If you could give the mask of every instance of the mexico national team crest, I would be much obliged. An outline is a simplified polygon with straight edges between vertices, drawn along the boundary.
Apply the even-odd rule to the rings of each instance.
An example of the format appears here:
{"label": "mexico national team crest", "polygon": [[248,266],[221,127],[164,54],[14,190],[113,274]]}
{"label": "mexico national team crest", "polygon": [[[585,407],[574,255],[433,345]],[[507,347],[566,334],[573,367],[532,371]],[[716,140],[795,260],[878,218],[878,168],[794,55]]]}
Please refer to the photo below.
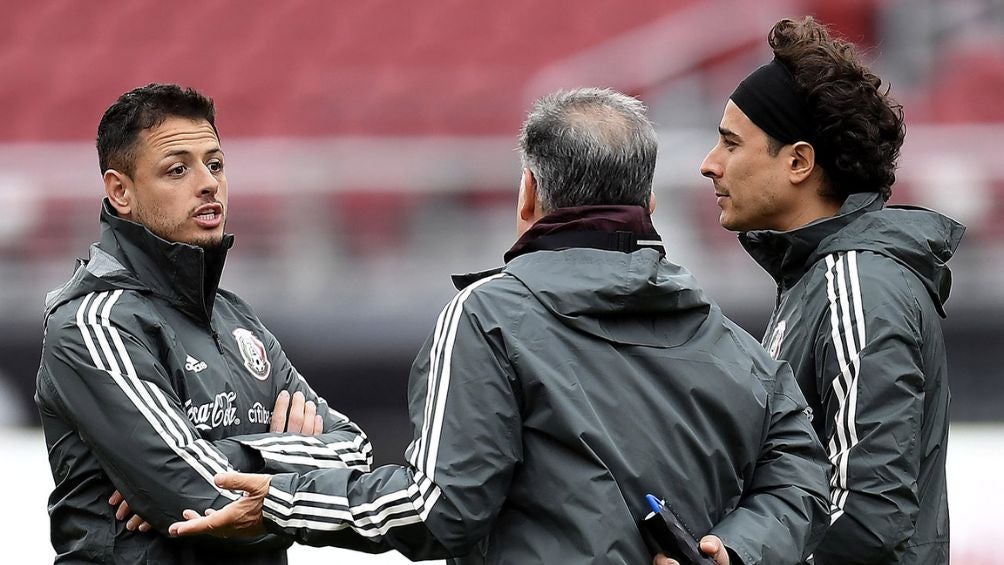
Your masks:
{"label": "mexico national team crest", "polygon": [[786,320],[780,320],[775,327],[768,344],[767,350],[769,354],[773,359],[777,360],[783,340],[786,328]]}
{"label": "mexico national team crest", "polygon": [[239,328],[233,331],[233,335],[238,345],[239,350],[243,359],[245,368],[256,378],[264,381],[270,376],[271,365],[267,358],[267,354],[264,344],[249,330],[243,328]]}

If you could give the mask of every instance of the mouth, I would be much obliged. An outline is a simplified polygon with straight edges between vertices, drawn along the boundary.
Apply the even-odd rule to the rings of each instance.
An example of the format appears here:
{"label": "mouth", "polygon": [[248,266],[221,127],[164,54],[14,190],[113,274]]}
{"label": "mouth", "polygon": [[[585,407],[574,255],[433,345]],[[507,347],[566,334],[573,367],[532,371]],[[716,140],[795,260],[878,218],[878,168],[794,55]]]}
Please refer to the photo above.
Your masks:
{"label": "mouth", "polygon": [[202,205],[193,212],[192,217],[199,226],[206,229],[213,229],[217,227],[222,223],[223,213],[223,206],[218,203]]}

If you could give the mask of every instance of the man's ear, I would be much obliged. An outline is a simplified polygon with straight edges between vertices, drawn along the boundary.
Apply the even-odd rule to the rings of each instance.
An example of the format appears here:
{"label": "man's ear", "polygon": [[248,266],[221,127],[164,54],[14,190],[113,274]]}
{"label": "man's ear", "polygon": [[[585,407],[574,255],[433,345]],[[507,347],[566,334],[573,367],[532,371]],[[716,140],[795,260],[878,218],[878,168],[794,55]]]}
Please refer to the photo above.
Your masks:
{"label": "man's ear", "polygon": [[648,207],[649,214],[653,214],[656,209],[656,196],[653,190],[650,194],[649,206]]}
{"label": "man's ear", "polygon": [[800,184],[807,180],[812,174],[815,169],[815,151],[812,145],[806,142],[799,141],[793,144],[788,150],[788,158],[789,168],[788,173],[790,182],[795,185]]}
{"label": "man's ear", "polygon": [[106,194],[111,204],[115,209],[119,216],[128,219],[130,218],[133,207],[133,188],[131,179],[123,173],[113,169],[109,169],[104,172],[103,178]]}
{"label": "man's ear", "polygon": [[539,206],[537,199],[537,183],[533,172],[528,168],[524,168],[523,171],[520,184],[520,191],[518,203],[519,208],[518,213],[521,220],[532,223],[535,221]]}

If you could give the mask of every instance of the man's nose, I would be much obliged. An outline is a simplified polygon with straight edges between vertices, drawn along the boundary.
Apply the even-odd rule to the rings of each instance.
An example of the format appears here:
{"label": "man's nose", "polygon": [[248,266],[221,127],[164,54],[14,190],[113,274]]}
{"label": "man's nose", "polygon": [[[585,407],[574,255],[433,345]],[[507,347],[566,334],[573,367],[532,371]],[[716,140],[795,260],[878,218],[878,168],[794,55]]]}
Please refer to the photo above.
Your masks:
{"label": "man's nose", "polygon": [[205,166],[201,168],[201,174],[199,180],[200,186],[199,193],[206,195],[215,195],[219,189],[220,181],[209,168]]}
{"label": "man's nose", "polygon": [[714,151],[712,151],[704,159],[700,167],[700,171],[703,176],[709,178],[721,178],[721,167],[713,157]]}

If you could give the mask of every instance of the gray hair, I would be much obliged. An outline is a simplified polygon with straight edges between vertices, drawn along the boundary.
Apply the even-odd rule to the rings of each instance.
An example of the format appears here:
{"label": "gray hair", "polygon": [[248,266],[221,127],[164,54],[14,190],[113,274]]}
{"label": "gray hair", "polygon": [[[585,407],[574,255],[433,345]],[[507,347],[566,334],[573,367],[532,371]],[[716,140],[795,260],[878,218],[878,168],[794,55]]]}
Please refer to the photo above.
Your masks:
{"label": "gray hair", "polygon": [[638,100],[610,89],[582,88],[549,94],[535,103],[521,131],[519,140],[522,164],[531,170],[537,182],[538,197],[545,211],[563,207],[591,205],[638,205],[648,207],[657,153],[657,137],[653,126],[645,114],[645,105]]}

